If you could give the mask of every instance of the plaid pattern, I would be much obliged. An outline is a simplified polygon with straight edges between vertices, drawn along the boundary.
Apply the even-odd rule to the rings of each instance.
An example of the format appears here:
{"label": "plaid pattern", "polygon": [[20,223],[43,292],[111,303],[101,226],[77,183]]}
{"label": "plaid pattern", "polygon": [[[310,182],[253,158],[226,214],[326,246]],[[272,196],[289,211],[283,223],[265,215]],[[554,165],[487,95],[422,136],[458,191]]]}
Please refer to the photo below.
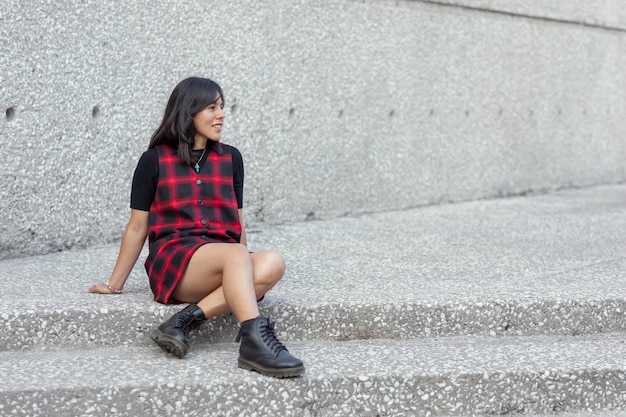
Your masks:
{"label": "plaid pattern", "polygon": [[155,301],[166,304],[177,303],[170,297],[183,276],[189,261],[197,249],[204,244],[217,242],[228,243],[240,242],[241,229],[236,198],[233,186],[232,154],[228,145],[221,145],[222,152],[210,151],[204,165],[198,174],[193,168],[180,160],[175,149],[168,146],[158,146],[159,178],[154,200],[149,212],[149,254],[145,262],[145,266]]}

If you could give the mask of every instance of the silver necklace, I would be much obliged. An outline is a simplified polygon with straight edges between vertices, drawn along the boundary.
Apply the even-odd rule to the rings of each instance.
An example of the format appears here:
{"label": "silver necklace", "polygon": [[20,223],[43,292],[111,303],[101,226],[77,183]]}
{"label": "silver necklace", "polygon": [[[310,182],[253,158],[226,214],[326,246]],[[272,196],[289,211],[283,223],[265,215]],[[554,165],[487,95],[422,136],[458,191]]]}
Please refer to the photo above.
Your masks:
{"label": "silver necklace", "polygon": [[200,168],[199,163],[202,159],[206,151],[206,147],[205,147],[199,159],[196,161],[195,165],[194,169],[195,168],[196,173],[199,173]]}

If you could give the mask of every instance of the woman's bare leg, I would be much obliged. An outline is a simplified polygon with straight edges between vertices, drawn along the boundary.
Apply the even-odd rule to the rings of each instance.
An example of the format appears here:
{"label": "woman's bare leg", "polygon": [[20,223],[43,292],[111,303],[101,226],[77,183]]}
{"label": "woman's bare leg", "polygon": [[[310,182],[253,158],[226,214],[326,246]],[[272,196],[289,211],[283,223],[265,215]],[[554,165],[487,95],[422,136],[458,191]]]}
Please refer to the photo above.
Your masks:
{"label": "woman's bare leg", "polygon": [[181,358],[185,356],[188,345],[187,332],[193,328],[197,328],[206,318],[231,310],[241,324],[236,341],[242,341],[239,350],[238,366],[243,369],[252,370],[268,376],[283,377],[295,377],[305,373],[303,361],[290,354],[274,334],[274,324],[265,316],[258,313],[257,298],[274,286],[284,273],[284,260],[275,252],[268,251],[251,255],[245,246],[237,244],[211,244],[200,247],[192,257],[183,278],[174,292],[174,298],[191,304],[164,323],[153,333],[153,340],[162,348]]}
{"label": "woman's bare leg", "polygon": [[[249,300],[244,302],[245,310],[242,315],[237,313],[226,300],[223,283],[224,279],[231,279],[230,274],[238,273],[248,276],[247,265],[251,262],[252,272],[252,285],[254,293],[254,306],[256,306],[256,300],[260,298],[275,285],[284,276],[285,266],[283,258],[277,251],[261,251],[249,254],[247,249],[241,251],[242,245],[224,244],[209,244],[201,247],[192,258],[183,279],[174,292],[174,298],[180,302],[195,303],[202,309],[207,319],[232,311],[240,322],[247,320],[239,318],[253,314],[255,310],[248,304]],[[227,268],[220,267],[220,262],[206,262],[205,260],[211,258],[215,261],[215,257],[220,255],[230,258],[237,265],[226,265],[229,261],[225,259],[224,264]],[[238,246],[236,250],[221,247],[216,250],[206,250],[196,257],[200,249],[216,245]],[[259,315],[256,308],[256,314],[253,318]]]}

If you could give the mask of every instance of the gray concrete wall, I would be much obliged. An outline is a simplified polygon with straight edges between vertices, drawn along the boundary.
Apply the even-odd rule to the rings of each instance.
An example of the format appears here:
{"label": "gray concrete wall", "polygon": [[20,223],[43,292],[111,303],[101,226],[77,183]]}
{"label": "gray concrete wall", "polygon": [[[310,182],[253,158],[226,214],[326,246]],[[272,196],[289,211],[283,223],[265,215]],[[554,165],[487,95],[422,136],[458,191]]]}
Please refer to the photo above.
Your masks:
{"label": "gray concrete wall", "polygon": [[5,0],[0,11],[0,107],[5,113],[0,122],[0,258],[28,255],[110,242],[120,237],[127,221],[130,183],[135,164],[159,121],[169,92],[180,79],[195,74],[218,80],[226,92],[227,127],[222,140],[240,148],[246,162],[246,222],[286,222],[514,194],[567,187],[623,182],[626,177],[626,16],[618,1],[515,2],[511,1],[398,1],[372,0],[198,1],[50,2],[42,0]]}

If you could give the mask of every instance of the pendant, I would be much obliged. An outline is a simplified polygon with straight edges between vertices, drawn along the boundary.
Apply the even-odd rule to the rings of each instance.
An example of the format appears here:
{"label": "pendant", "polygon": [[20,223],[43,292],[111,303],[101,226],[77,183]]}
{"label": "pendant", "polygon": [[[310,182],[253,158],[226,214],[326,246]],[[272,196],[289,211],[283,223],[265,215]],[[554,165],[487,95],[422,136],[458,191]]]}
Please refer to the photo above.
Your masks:
{"label": "pendant", "polygon": [[199,173],[200,168],[198,163],[196,163],[195,168],[196,173]]}

